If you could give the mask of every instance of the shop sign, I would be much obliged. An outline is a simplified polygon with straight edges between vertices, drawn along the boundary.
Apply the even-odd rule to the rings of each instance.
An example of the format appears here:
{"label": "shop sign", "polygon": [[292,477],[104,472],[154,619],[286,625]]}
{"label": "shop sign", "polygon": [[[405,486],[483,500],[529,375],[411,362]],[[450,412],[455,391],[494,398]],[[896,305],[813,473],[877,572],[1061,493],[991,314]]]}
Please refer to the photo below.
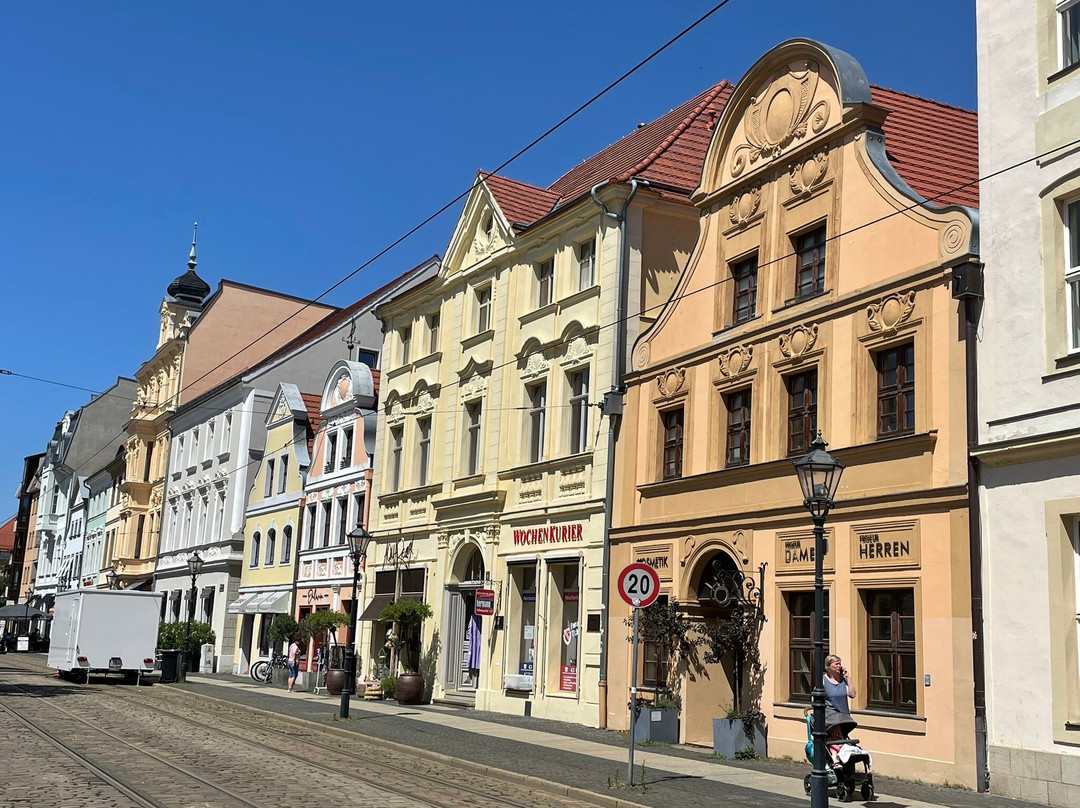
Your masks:
{"label": "shop sign", "polygon": [[514,529],[512,533],[513,542],[514,546],[522,546],[563,543],[580,541],[583,537],[583,523],[570,523],[559,525],[550,525],[533,528],[526,528]]}
{"label": "shop sign", "polygon": [[474,610],[475,614],[483,616],[489,616],[494,615],[495,594],[494,590],[486,589],[477,589],[475,595],[475,603]]}
{"label": "shop sign", "polygon": [[920,565],[921,547],[918,520],[898,520],[894,521],[852,526],[852,569],[862,569],[916,567]]}
{"label": "shop sign", "polygon": [[564,603],[575,603],[579,602],[579,592],[576,590],[564,592],[562,598]]}
{"label": "shop sign", "polygon": [[668,581],[672,580],[671,545],[640,547],[635,549],[634,561],[650,567],[655,570],[662,581]]}
{"label": "shop sign", "polygon": [[534,663],[530,661],[519,663],[519,675],[526,676],[533,676],[534,670]]}
{"label": "shop sign", "polygon": [[[777,574],[808,572],[813,573],[815,568],[815,542],[813,529],[777,533],[777,557],[776,568]],[[823,561],[823,569],[831,572],[834,568],[834,555],[832,550],[833,528],[826,528],[825,535],[826,552]]]}
{"label": "shop sign", "polygon": [[560,691],[568,691],[572,692],[577,690],[577,665],[562,665],[560,668]]}

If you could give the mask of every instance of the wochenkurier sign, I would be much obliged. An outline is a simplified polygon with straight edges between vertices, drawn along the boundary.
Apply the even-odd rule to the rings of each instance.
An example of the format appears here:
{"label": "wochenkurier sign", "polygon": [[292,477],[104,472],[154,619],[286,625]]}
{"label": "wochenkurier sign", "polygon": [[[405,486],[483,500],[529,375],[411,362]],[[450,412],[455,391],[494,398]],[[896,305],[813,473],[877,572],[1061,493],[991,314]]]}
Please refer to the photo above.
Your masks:
{"label": "wochenkurier sign", "polygon": [[520,546],[573,542],[583,540],[583,527],[582,522],[558,525],[550,525],[533,528],[513,529],[513,545]]}

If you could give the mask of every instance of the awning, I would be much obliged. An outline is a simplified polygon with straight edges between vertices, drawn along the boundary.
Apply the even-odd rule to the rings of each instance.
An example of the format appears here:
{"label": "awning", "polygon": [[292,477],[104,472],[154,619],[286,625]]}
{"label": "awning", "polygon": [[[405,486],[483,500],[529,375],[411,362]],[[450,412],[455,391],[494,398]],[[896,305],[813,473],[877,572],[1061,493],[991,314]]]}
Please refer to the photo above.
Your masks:
{"label": "awning", "polygon": [[282,614],[290,612],[288,603],[290,593],[286,591],[282,591],[263,594],[253,605],[252,613],[275,614]]}
{"label": "awning", "polygon": [[227,612],[231,614],[245,614],[252,613],[251,606],[253,602],[259,598],[259,593],[248,593],[242,595],[227,608]]}
{"label": "awning", "polygon": [[[359,617],[358,620],[378,621],[380,615],[387,605],[395,601],[394,596],[389,594],[383,594],[381,595],[375,595],[371,601]],[[401,601],[414,601],[418,602],[422,600],[421,594],[410,594],[404,593],[397,599]]]}

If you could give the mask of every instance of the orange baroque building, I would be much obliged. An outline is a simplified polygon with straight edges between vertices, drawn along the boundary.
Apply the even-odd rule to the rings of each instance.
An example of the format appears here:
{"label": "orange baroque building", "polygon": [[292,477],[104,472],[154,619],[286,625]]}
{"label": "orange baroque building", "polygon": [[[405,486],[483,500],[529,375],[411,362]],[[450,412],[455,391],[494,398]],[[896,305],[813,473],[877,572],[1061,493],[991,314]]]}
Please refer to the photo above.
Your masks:
{"label": "orange baroque building", "polygon": [[[637,678],[653,693],[672,683],[680,700],[680,741],[711,746],[714,718],[757,706],[764,715],[769,756],[803,757],[812,673],[813,535],[792,466],[820,429],[846,470],[826,532],[827,653],[840,654],[856,691],[851,705],[861,740],[880,772],[974,785],[976,743],[968,522],[964,309],[951,287],[974,273],[977,247],[976,118],[973,113],[871,85],[852,56],[811,41],[793,39],[765,54],[739,82],[715,127],[694,201],[700,210],[700,235],[686,270],[661,314],[634,346],[619,448],[612,553],[610,688],[616,694],[629,684],[629,647],[620,637],[629,611],[614,588],[619,569],[640,560],[658,569],[664,596],[699,628],[731,615],[721,595],[734,582],[758,611],[761,670],[743,672],[741,705],[735,705],[732,655],[708,665],[703,644],[686,657],[670,660],[646,644]],[[627,727],[623,698],[609,699],[608,726]]]}

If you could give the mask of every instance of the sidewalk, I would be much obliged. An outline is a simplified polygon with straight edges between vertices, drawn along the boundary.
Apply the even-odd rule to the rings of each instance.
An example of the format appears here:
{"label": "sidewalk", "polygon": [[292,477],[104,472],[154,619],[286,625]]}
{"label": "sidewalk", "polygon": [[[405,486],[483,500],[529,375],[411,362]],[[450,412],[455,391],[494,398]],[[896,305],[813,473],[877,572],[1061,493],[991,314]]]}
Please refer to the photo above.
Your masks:
{"label": "sidewalk", "polygon": [[[766,808],[804,808],[809,803],[803,792],[803,778],[810,764],[778,760],[740,762],[714,759],[706,751],[688,747],[638,746],[635,753],[635,778],[639,778],[644,765],[645,790],[626,787],[627,743],[625,734],[548,720],[474,711],[437,705],[401,706],[391,701],[367,701],[354,696],[351,703],[351,721],[333,723],[334,729],[343,729],[488,766],[580,788],[605,797],[661,808],[676,808],[720,802]],[[190,674],[187,685],[172,685],[187,691],[322,724],[328,723],[338,710],[339,698],[287,692],[235,676]],[[878,806],[896,808],[1030,808],[1035,804],[952,788],[936,787],[875,776]]]}

